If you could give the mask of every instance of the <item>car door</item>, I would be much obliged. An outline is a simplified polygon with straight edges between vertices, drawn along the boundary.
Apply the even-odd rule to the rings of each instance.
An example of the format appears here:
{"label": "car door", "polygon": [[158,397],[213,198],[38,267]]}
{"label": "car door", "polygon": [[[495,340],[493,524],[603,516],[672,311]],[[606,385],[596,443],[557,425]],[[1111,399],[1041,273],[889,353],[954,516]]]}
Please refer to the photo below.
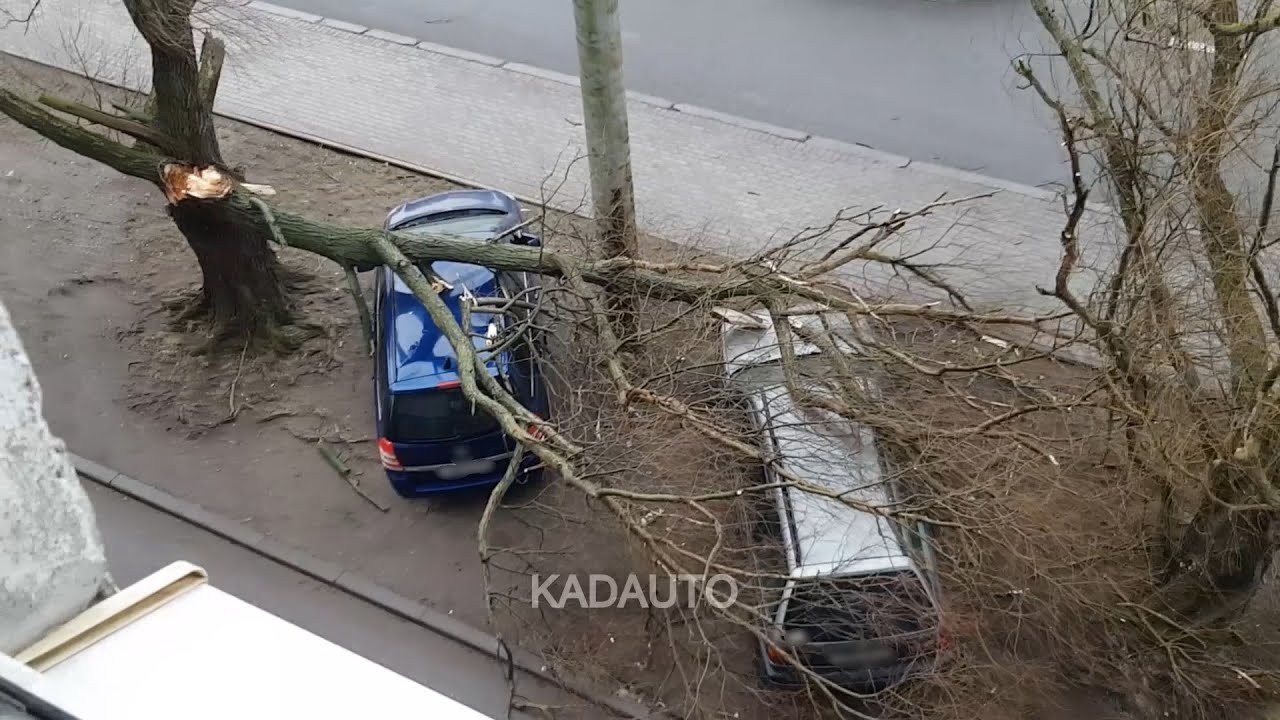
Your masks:
{"label": "car door", "polygon": [[[548,392],[540,363],[545,351],[540,330],[535,327],[525,327],[523,336],[511,347],[513,381],[517,384],[517,396],[528,409],[545,418],[550,412]],[[503,272],[499,274],[500,284],[507,298],[519,298],[522,303],[533,303],[532,294],[523,292],[528,288],[527,273]],[[513,309],[507,320],[507,327],[515,327],[517,323],[525,323],[533,319],[534,313],[524,308]]]}

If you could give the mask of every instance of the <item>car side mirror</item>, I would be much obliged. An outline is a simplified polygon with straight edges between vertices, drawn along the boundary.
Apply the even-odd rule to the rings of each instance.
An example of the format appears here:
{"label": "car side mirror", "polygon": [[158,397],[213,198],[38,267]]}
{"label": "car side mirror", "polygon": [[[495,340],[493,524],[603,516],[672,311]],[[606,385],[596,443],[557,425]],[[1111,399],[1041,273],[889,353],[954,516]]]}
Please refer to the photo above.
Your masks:
{"label": "car side mirror", "polygon": [[515,239],[516,243],[519,244],[531,247],[541,247],[541,241],[538,236],[530,233],[520,232]]}

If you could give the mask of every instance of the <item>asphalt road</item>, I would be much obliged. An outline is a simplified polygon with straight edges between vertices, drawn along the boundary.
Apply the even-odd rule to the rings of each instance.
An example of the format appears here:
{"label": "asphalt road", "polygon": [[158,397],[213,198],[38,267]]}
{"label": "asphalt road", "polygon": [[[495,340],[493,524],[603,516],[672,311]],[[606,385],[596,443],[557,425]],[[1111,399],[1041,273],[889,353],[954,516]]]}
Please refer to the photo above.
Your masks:
{"label": "asphalt road", "polygon": [[[1019,0],[622,0],[626,78],[630,89],[932,162],[1035,185],[1062,179],[1064,168],[1049,118],[1028,93],[1017,89],[1009,58],[1040,47],[1041,31],[1027,2]],[[293,8],[566,73],[578,71],[570,0],[273,0]]]}
{"label": "asphalt road", "polygon": [[[533,719],[523,712],[506,713],[508,693],[501,664],[486,656],[291,570],[175,518],[92,483],[85,483],[103,534],[111,570],[117,583],[123,587],[174,561],[185,560],[207,569],[211,584],[495,718]],[[570,711],[569,717],[598,717],[598,712],[582,708],[582,702],[526,677],[520,681],[520,695],[537,703],[576,708],[580,715]]]}

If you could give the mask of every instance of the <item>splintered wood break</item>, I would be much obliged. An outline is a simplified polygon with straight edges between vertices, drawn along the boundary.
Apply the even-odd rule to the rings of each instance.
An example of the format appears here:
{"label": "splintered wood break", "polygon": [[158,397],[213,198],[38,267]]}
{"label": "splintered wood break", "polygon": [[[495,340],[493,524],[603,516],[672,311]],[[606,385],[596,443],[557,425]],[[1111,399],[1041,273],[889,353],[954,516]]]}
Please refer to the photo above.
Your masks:
{"label": "splintered wood break", "polygon": [[162,170],[163,189],[170,204],[177,204],[186,198],[207,199],[219,199],[228,196],[234,188],[234,181],[213,166],[200,168],[185,164],[171,163],[165,165]]}
{"label": "splintered wood break", "polygon": [[272,186],[261,184],[239,183],[213,166],[199,167],[177,163],[169,163],[164,166],[162,173],[165,194],[171,204],[176,204],[186,198],[207,199],[220,199],[229,195],[237,185],[248,192],[258,195],[271,196],[277,194]]}

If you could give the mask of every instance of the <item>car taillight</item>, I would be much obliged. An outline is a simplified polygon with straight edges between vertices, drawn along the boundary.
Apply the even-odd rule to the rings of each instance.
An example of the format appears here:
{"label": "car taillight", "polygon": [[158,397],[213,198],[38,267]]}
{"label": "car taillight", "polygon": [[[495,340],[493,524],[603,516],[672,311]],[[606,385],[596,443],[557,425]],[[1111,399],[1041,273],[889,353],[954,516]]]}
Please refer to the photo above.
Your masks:
{"label": "car taillight", "polygon": [[545,433],[537,424],[530,424],[527,429],[527,432],[536,440],[542,441],[547,437]]}
{"label": "car taillight", "polygon": [[391,470],[399,471],[404,469],[396,455],[394,446],[391,441],[386,438],[380,438],[378,441],[378,447],[380,458],[384,468]]}
{"label": "car taillight", "polygon": [[766,652],[768,659],[775,664],[782,665],[786,665],[790,662],[780,648],[769,642]]}

